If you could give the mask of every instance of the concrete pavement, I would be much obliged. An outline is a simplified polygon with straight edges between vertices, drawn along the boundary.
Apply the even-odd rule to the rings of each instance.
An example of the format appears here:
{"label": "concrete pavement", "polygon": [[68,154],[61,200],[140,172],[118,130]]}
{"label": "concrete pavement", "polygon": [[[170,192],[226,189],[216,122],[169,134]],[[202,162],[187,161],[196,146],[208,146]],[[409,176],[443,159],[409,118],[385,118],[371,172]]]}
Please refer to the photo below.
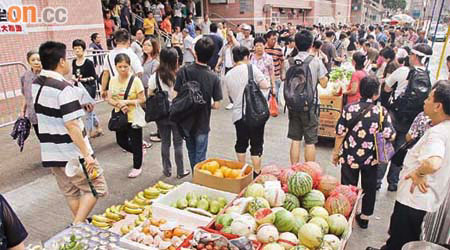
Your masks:
{"label": "concrete pavement", "polygon": [[[12,127],[0,128],[0,139],[2,147],[0,154],[0,192],[5,196],[21,219],[30,234],[26,243],[35,243],[46,240],[66,227],[71,221],[71,215],[63,197],[48,170],[41,167],[40,162],[39,147],[33,131],[27,142],[23,153],[19,153],[17,145],[11,139],[9,134]],[[106,208],[114,204],[118,204],[133,197],[136,193],[153,184],[160,179],[170,183],[180,183],[184,181],[191,181],[191,176],[179,181],[175,178],[165,178],[162,174],[159,142],[155,144],[146,154],[143,174],[138,178],[133,180],[126,178],[132,163],[132,155],[123,152],[115,142],[115,135],[105,128],[110,114],[110,107],[103,102],[95,107],[102,125],[105,129],[105,136],[91,140],[97,157],[104,168],[109,187],[109,195],[99,201],[93,213],[100,213]],[[346,249],[351,250],[364,250],[368,245],[380,247],[387,237],[387,229],[395,195],[386,191],[386,184],[382,189],[378,194],[375,213],[369,225],[369,229],[363,230],[354,225],[352,235]],[[209,139],[208,157],[219,157],[229,159],[234,159],[234,146],[235,134],[234,127],[231,122],[231,112],[222,108],[212,112],[211,131]],[[282,166],[289,166],[289,151],[290,141],[286,138],[287,130],[287,117],[284,113],[278,117],[270,119],[266,127],[263,164],[276,164]],[[317,160],[327,173],[339,177],[339,169],[332,166],[330,159],[333,141],[326,140],[319,143],[317,151]],[[148,134],[156,128],[153,123],[144,129],[145,138],[148,139]],[[185,168],[189,167],[187,153],[185,149]]]}

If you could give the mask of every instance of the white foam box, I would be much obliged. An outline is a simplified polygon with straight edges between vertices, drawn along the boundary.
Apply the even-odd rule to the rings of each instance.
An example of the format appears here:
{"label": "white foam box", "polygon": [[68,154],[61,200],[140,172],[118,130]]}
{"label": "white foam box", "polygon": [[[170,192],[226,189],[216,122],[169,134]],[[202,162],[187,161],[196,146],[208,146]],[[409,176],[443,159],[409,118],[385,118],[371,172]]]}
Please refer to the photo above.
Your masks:
{"label": "white foam box", "polygon": [[162,205],[169,211],[173,213],[177,213],[181,215],[190,215],[199,220],[199,224],[196,226],[207,226],[211,222],[213,218],[193,213],[183,210],[171,207],[170,204],[180,199],[185,197],[188,192],[193,192],[199,196],[202,195],[206,195],[212,199],[220,197],[224,197],[229,203],[236,198],[237,194],[227,192],[210,188],[203,186],[197,185],[189,182],[185,182],[178,186],[166,195],[159,198],[154,201],[154,204],[158,204]]}
{"label": "white foam box", "polygon": [[[184,211],[163,205],[164,204],[154,203],[152,206],[152,217],[156,219],[165,219],[168,221],[172,221],[184,229],[188,230],[192,232],[200,225],[202,226],[210,223],[211,219],[207,217],[199,218],[198,215],[190,213],[179,213]],[[136,242],[129,240],[129,237],[133,232],[142,230],[142,226],[139,226],[126,235],[120,239],[120,246],[127,249],[136,250],[140,250],[159,249],[154,247],[150,247]]]}

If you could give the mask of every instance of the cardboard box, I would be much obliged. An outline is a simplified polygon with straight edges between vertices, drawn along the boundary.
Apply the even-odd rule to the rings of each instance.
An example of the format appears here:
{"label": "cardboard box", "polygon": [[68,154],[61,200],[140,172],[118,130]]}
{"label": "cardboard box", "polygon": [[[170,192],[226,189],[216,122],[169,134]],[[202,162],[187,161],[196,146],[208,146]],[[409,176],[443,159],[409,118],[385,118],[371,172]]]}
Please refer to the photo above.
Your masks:
{"label": "cardboard box", "polygon": [[193,183],[212,188],[224,191],[238,194],[242,190],[250,184],[253,180],[253,167],[249,166],[246,171],[244,177],[238,179],[234,179],[222,178],[206,174],[199,171],[201,166],[205,163],[212,161],[216,161],[222,166],[226,166],[233,169],[242,169],[244,164],[236,161],[232,161],[214,158],[212,158],[197,164],[194,169]]}
{"label": "cardboard box", "polygon": [[321,95],[320,98],[320,116],[321,118],[330,119],[336,119],[336,120],[340,117],[343,104],[343,97],[341,96],[325,95]]}
{"label": "cardboard box", "polygon": [[336,134],[335,133],[336,126],[338,119],[328,119],[320,117],[319,120],[318,136],[325,137],[335,138]]}

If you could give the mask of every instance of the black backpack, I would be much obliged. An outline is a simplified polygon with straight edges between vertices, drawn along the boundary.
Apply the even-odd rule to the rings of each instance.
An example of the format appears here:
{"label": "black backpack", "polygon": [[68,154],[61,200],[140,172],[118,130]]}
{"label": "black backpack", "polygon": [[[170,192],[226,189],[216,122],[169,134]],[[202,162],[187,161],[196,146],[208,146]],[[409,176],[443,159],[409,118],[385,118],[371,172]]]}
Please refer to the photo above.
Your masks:
{"label": "black backpack", "polygon": [[396,123],[402,127],[409,128],[412,123],[414,119],[419,113],[423,111],[423,107],[425,99],[427,98],[431,89],[431,83],[428,71],[420,69],[411,68],[407,78],[408,84],[405,91],[394,100],[391,106],[393,111],[395,115]]}
{"label": "black backpack", "polygon": [[146,105],[145,120],[148,122],[154,121],[158,121],[168,116],[169,116],[169,110],[170,104],[168,98],[168,94],[167,92],[162,90],[161,85],[159,79],[159,75],[157,71],[156,74],[155,78],[157,87],[154,92],[154,95],[148,97],[146,101]]}
{"label": "black backpack", "polygon": [[242,118],[244,123],[249,127],[258,127],[264,125],[269,118],[270,115],[267,101],[253,77],[253,69],[251,64],[248,64],[248,82],[245,87],[242,99]]}
{"label": "black backpack", "polygon": [[173,100],[169,110],[169,119],[175,123],[179,123],[198,111],[206,107],[207,102],[203,98],[202,86],[199,82],[195,81],[188,81],[187,75],[186,68],[183,69],[185,83],[181,85],[181,89]]}
{"label": "black backpack", "polygon": [[312,76],[311,71],[309,65],[314,58],[311,54],[303,61],[299,60],[295,60],[293,65],[289,68],[286,74],[286,81],[284,89],[284,96],[286,105],[289,111],[298,112],[309,112],[313,108],[317,109],[317,102],[318,98],[317,93],[317,84],[312,83]]}

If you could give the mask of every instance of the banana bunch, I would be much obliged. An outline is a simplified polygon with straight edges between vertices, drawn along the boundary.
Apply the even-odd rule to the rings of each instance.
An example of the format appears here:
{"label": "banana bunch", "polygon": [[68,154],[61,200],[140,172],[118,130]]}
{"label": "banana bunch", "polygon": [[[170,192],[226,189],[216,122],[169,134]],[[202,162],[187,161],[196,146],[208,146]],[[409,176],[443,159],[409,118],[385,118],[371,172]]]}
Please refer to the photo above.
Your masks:
{"label": "banana bunch", "polygon": [[126,200],[124,203],[124,212],[128,214],[134,214],[138,215],[142,213],[144,210],[145,205],[140,205],[136,203],[133,201],[129,202],[131,201]]}
{"label": "banana bunch", "polygon": [[152,187],[155,188],[162,194],[167,194],[170,190],[174,188],[176,186],[163,182],[164,181],[159,181]]}
{"label": "banana bunch", "polygon": [[144,214],[140,214],[136,220],[135,221],[135,225],[136,227],[140,225],[146,221],[148,219]]}
{"label": "banana bunch", "polygon": [[128,225],[124,225],[120,228],[120,232],[122,236],[127,234],[135,228],[135,225],[134,224],[130,224]]}
{"label": "banana bunch", "polygon": [[101,229],[102,229],[106,230],[110,228],[115,221],[106,217],[106,213],[102,215],[93,215],[92,218],[92,225],[93,225]]}

